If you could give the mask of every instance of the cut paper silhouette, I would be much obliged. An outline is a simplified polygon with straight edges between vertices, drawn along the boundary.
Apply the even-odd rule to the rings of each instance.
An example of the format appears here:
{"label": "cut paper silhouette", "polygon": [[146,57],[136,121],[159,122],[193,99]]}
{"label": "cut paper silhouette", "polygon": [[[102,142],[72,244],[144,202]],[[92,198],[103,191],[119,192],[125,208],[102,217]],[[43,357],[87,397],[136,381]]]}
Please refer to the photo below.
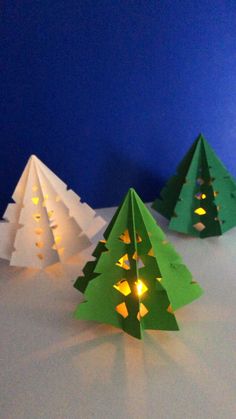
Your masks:
{"label": "cut paper silhouette", "polygon": [[226,169],[204,137],[200,134],[178,167],[177,172],[167,183],[160,193],[160,198],[156,199],[152,205],[155,210],[170,220],[169,225],[169,229],[190,235],[202,238],[221,235],[236,225],[236,182]]}
{"label": "cut paper silhouette", "polygon": [[105,221],[100,217],[85,203],[81,203],[79,197],[71,190],[67,190],[67,186],[33,154],[28,162],[13,194],[14,203],[9,204],[3,217],[5,221],[0,223],[0,257],[9,260],[11,265],[25,267],[43,268],[57,262],[64,262],[71,256],[85,249],[91,245],[91,238],[105,225]]}
{"label": "cut paper silhouette", "polygon": [[122,329],[129,334],[137,338],[141,338],[143,329],[178,330],[178,326],[175,318],[174,311],[198,298],[203,292],[192,276],[171,244],[167,242],[165,235],[135,191],[130,189],[106,230],[104,234],[105,239],[99,242],[93,254],[96,259],[87,263],[83,269],[84,276],[78,278],[74,284],[75,288],[84,293],[85,301],[78,305],[74,316],[79,319],[93,320],[103,323],[108,323]]}

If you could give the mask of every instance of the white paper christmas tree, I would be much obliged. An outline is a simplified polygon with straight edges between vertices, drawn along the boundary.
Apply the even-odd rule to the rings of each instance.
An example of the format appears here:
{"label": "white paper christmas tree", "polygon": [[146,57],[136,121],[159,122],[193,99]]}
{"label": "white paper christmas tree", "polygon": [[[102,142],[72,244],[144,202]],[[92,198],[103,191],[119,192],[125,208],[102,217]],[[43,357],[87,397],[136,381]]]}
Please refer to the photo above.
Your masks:
{"label": "white paper christmas tree", "polygon": [[8,205],[3,217],[5,221],[0,223],[0,257],[10,261],[10,265],[28,267],[43,268],[57,262],[63,262],[76,253],[85,249],[91,245],[90,239],[105,225],[105,221],[100,217],[85,203],[81,203],[79,197],[71,190],[67,190],[67,186],[33,154],[29,160],[17,185],[12,197],[15,202]]}

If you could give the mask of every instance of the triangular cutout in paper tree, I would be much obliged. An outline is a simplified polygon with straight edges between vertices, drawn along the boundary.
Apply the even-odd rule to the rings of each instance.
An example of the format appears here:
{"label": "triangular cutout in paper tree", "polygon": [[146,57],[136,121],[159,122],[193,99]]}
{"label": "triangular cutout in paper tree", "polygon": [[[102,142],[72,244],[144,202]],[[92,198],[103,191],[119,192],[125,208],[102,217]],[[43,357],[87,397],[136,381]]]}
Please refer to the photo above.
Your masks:
{"label": "triangular cutout in paper tree", "polygon": [[169,228],[176,231],[203,238],[211,236],[217,236],[222,234],[236,225],[236,182],[226,169],[213,150],[204,138],[203,135],[199,135],[186,155],[178,167],[176,175],[170,178],[166,185],[161,192],[161,198],[154,201],[153,206],[158,212],[170,220]]}
{"label": "triangular cutout in paper tree", "polygon": [[0,223],[0,257],[10,261],[10,265],[28,267],[43,268],[57,262],[63,262],[76,253],[88,247],[91,243],[90,239],[105,225],[105,221],[94,212],[86,203],[81,203],[79,198],[72,190],[68,190],[65,184],[35,156],[31,156],[13,194],[14,203],[9,204],[3,217],[5,221]]}
{"label": "triangular cutout in paper tree", "polygon": [[129,334],[137,338],[142,338],[142,329],[179,330],[174,314],[175,310],[193,301],[202,294],[202,290],[196,282],[170,243],[167,242],[163,232],[135,191],[130,189],[121,205],[116,212],[104,235],[105,240],[99,242],[93,254],[97,260],[88,262],[83,269],[84,276],[77,279],[74,286],[84,294],[86,301],[79,304],[74,316],[79,319],[93,320],[103,323],[108,323],[122,329]]}

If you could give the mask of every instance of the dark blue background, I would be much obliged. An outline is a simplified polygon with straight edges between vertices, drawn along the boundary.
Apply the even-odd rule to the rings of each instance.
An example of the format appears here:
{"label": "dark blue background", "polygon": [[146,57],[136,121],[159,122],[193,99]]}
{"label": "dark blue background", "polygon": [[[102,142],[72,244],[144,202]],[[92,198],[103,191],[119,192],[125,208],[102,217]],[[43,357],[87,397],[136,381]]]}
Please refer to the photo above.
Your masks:
{"label": "dark blue background", "polygon": [[118,204],[130,185],[135,187],[144,200],[152,200],[200,131],[204,134],[231,172],[236,176],[236,5],[235,0],[188,1],[113,0],[19,1],[9,0],[2,3],[2,87],[0,183],[0,207],[1,213],[9,201],[15,185],[30,154],[36,154],[90,205],[97,207]]}

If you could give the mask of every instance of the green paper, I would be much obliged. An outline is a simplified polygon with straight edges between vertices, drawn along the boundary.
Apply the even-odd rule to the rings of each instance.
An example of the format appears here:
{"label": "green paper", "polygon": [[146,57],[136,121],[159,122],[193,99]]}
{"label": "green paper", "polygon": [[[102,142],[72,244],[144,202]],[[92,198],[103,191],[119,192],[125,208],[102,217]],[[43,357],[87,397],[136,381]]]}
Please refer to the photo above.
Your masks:
{"label": "green paper", "polygon": [[169,229],[201,238],[220,235],[236,225],[236,182],[226,169],[213,150],[201,134],[200,134],[178,167],[177,174],[170,178],[166,185],[161,192],[161,198],[154,201],[153,208],[170,220]]}
{"label": "green paper", "polygon": [[173,311],[199,297],[203,292],[199,285],[194,281],[191,274],[182,262],[181,258],[175,251],[172,245],[166,241],[165,235],[135,191],[130,189],[118,209],[104,234],[105,241],[99,242],[93,254],[97,259],[86,264],[83,271],[84,276],[77,279],[74,285],[77,289],[84,293],[86,301],[77,306],[75,317],[79,319],[93,320],[104,323],[108,323],[122,329],[129,334],[137,338],[142,338],[142,329],[179,330]]}

